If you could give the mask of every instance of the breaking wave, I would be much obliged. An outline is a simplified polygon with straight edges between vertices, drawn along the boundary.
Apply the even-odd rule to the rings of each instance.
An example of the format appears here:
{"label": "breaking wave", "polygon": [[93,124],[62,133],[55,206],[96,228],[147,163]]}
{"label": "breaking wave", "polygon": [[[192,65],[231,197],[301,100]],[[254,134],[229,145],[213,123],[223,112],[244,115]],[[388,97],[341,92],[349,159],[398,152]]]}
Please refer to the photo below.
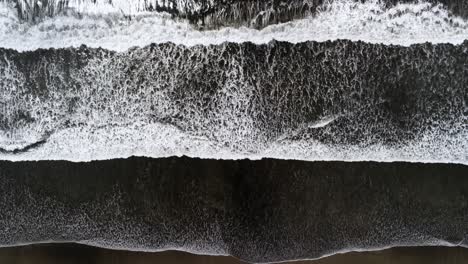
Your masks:
{"label": "breaking wave", "polygon": [[[78,4],[72,11],[45,17],[36,23],[24,22],[18,14],[17,8],[10,2],[0,2],[0,47],[15,49],[19,51],[34,50],[40,48],[53,48],[78,47],[83,44],[92,47],[100,47],[111,50],[124,51],[135,46],[142,47],[154,43],[171,42],[188,46],[218,44],[225,42],[239,43],[248,41],[258,44],[267,43],[272,40],[286,41],[293,43],[308,41],[323,41],[341,39],[408,46],[412,44],[428,42],[460,44],[468,37],[468,21],[462,17],[454,15],[442,5],[427,2],[403,3],[389,6],[378,1],[369,1],[364,3],[346,0],[327,2],[317,8],[316,12],[310,13],[303,18],[268,26],[260,30],[250,27],[221,27],[217,29],[201,30],[188,20],[174,19],[170,13],[141,11],[138,4],[131,5],[126,12],[116,11],[127,9],[106,4]],[[83,3],[80,1],[70,1],[70,3]],[[117,1],[117,3],[129,3],[126,1]],[[134,15],[128,17],[127,13]]]}
{"label": "breaking wave", "polygon": [[319,160],[362,160],[467,163],[468,126],[466,109],[468,42],[458,46],[422,44],[405,47],[368,44],[361,42],[338,41],[293,44],[285,42],[272,42],[262,45],[225,43],[221,45],[189,47],[171,44],[154,45],[121,53],[90,48],[33,51],[21,53],[11,50],[0,50],[0,106],[3,110],[0,116],[0,134],[1,160],[63,159],[75,161],[127,157],[132,155],[158,157],[187,155],[196,157],[229,159],[273,157],[284,159]]}

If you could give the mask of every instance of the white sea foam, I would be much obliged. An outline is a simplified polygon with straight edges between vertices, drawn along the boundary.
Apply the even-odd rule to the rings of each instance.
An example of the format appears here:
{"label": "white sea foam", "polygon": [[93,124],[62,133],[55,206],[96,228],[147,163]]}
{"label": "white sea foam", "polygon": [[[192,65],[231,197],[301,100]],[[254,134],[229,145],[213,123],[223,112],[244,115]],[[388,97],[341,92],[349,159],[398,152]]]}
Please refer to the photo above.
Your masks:
{"label": "white sea foam", "polygon": [[[124,7],[115,8],[104,4],[92,6],[79,5],[75,9],[80,12],[49,17],[36,24],[22,22],[11,3],[0,2],[0,47],[15,49],[21,51],[32,50],[40,48],[50,48],[77,47],[83,44],[92,47],[100,47],[112,50],[123,51],[135,46],[145,46],[151,43],[171,42],[188,46],[218,44],[225,42],[241,42],[266,43],[274,39],[296,43],[310,40],[323,41],[341,39],[359,40],[372,43],[394,44],[407,46],[416,43],[430,42],[459,44],[468,38],[468,21],[453,15],[441,6],[423,2],[410,4],[399,4],[388,9],[376,1],[357,3],[347,0],[326,3],[316,15],[282,24],[271,25],[261,30],[243,27],[239,28],[226,27],[215,30],[200,31],[185,21],[172,19],[168,14],[162,13],[138,11],[137,5],[126,8],[130,11],[120,12]],[[125,13],[133,14],[130,19]]]}
{"label": "white sea foam", "polygon": [[[116,13],[128,16],[134,15],[152,9],[156,9],[157,7],[177,10],[184,13],[189,12],[197,12],[203,8],[203,4],[192,0],[175,0],[170,1],[164,0],[48,0],[46,5],[40,0],[15,0],[18,6],[22,17],[27,18],[32,18],[29,16],[40,15],[38,14],[34,14],[34,9],[43,11],[49,16],[53,16],[61,13],[70,11],[82,14],[116,14]],[[0,2],[9,2],[11,0],[0,0]]]}
{"label": "white sea foam", "polygon": [[[82,83],[80,90],[68,89],[50,84],[47,88],[51,98],[30,95],[28,87],[22,87],[26,80],[10,61],[5,57],[0,84],[0,103],[7,107],[2,109],[3,121],[15,123],[15,129],[0,131],[0,148],[4,150],[0,155],[1,160],[40,160],[44,159],[82,161],[128,157],[132,155],[154,157],[179,156],[183,155],[205,158],[237,159],[242,158],[257,159],[267,157],[284,159],[357,161],[362,160],[461,163],[468,164],[468,131],[465,124],[450,132],[442,125],[413,141],[389,145],[377,143],[364,146],[327,144],[308,139],[290,139],[304,129],[317,129],[333,125],[339,117],[332,114],[323,116],[275,139],[263,137],[246,111],[252,89],[240,89],[244,84],[236,70],[226,74],[233,74],[214,97],[219,98],[216,109],[206,119],[201,112],[185,119],[186,128],[196,127],[185,131],[174,126],[159,123],[147,116],[152,113],[163,119],[181,109],[171,106],[164,89],[159,89],[159,84],[135,91],[121,84],[116,68],[101,61],[94,63],[90,61],[87,69],[71,73],[73,79]],[[376,2],[356,3],[349,1],[336,1],[323,8],[316,16],[268,27],[262,30],[243,28],[225,28],[209,31],[198,31],[186,22],[173,20],[166,14],[135,11],[131,20],[107,6],[88,11],[83,6],[79,10],[83,15],[64,15],[48,18],[37,24],[22,23],[12,5],[3,2],[0,6],[0,46],[21,50],[33,50],[39,48],[79,46],[83,44],[90,46],[122,51],[134,46],[144,46],[154,42],[158,43],[170,41],[184,45],[209,44],[218,44],[226,41],[264,43],[274,39],[294,42],[343,38],[379,43],[407,45],[424,41],[460,43],[468,36],[468,21],[452,16],[440,6],[434,6],[427,3],[403,4],[387,9]],[[44,139],[45,143],[26,152],[14,154],[5,153],[26,147]],[[15,121],[21,112],[28,113],[35,122],[22,124]],[[61,78],[62,71],[51,64],[47,66],[51,78]],[[73,115],[67,112],[72,98],[78,98]],[[166,76],[168,87],[177,76]],[[64,125],[65,120],[72,121],[73,126]],[[93,83],[82,82],[91,77]],[[157,110],[151,110],[151,106],[158,106]],[[202,111],[194,106],[191,110]]]}
{"label": "white sea foam", "polygon": [[364,147],[357,145],[326,144],[313,140],[285,140],[273,142],[266,144],[252,144],[249,149],[239,150],[226,147],[223,142],[218,142],[205,138],[186,133],[170,125],[158,124],[133,124],[128,126],[95,129],[79,128],[68,128],[53,134],[44,145],[30,151],[18,154],[0,154],[0,160],[22,161],[27,160],[57,160],[82,161],[101,160],[139,156],[158,158],[183,155],[193,157],[215,159],[255,159],[269,158],[303,160],[314,161],[318,160],[331,161],[375,161],[388,162],[399,161],[433,163],[456,163],[468,165],[468,158],[466,152],[468,148],[468,135],[466,131],[450,136],[440,134],[436,132],[428,133],[422,137],[422,140],[406,142],[396,145],[375,144]]}

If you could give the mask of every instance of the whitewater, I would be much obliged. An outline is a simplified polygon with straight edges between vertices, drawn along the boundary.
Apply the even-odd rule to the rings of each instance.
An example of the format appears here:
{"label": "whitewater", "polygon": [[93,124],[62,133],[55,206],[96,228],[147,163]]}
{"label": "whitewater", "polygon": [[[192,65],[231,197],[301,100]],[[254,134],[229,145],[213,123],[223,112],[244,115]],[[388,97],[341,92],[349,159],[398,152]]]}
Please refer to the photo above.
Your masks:
{"label": "whitewater", "polygon": [[216,45],[226,42],[252,42],[256,44],[267,43],[272,40],[286,41],[293,43],[308,41],[323,41],[340,39],[407,46],[423,42],[461,44],[468,36],[468,20],[453,14],[440,4],[434,4],[426,2],[410,3],[400,3],[388,8],[379,1],[355,2],[349,0],[329,1],[319,7],[316,13],[308,15],[304,18],[267,26],[262,29],[246,27],[222,27],[215,29],[203,30],[183,19],[177,19],[164,12],[146,12],[139,0],[132,4],[127,1],[118,1],[113,5],[100,1],[95,4],[72,0],[66,12],[45,17],[36,23],[27,22],[21,19],[14,4],[10,2],[0,1],[0,47],[23,51],[50,48],[78,47],[82,45],[95,48],[99,47],[116,51],[124,51],[134,47],[143,47],[153,43],[171,42],[188,46],[199,45]]}
{"label": "whitewater", "polygon": [[442,5],[427,2],[403,3],[389,6],[377,1],[358,2],[345,0],[327,2],[303,18],[266,26],[262,30],[244,26],[204,29],[183,18],[175,18],[170,13],[148,11],[141,1],[114,1],[113,5],[105,1],[70,1],[66,10],[41,17],[37,21],[27,20],[12,1],[0,1],[0,49],[0,126],[0,160],[59,160],[84,161],[142,156],[153,157],[184,156],[224,159],[259,159],[267,157],[282,159],[315,160],[435,162],[468,164],[468,118],[466,114],[466,67],[468,20],[454,14]]}
{"label": "whitewater", "polygon": [[467,163],[468,126],[466,108],[467,43],[458,46],[421,44],[405,47],[378,45],[345,41],[327,43],[311,42],[299,44],[276,42],[260,45],[248,43],[190,47],[161,44],[119,53],[98,49],[41,50],[25,53],[0,49],[0,106],[2,110],[0,117],[0,160],[35,160],[62,159],[80,161],[129,157],[133,155],[151,157],[186,156],[221,159],[264,158],[311,160],[360,160]]}

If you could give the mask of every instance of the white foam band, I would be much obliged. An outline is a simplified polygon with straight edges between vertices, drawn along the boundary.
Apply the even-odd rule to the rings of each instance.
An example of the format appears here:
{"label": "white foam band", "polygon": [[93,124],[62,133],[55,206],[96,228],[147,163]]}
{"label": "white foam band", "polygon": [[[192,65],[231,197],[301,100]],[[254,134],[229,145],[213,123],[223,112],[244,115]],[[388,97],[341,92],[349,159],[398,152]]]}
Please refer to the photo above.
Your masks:
{"label": "white foam band", "polygon": [[[360,161],[364,160],[461,163],[468,164],[468,132],[464,118],[457,118],[461,123],[451,127],[455,131],[447,132],[447,128],[434,129],[413,141],[402,141],[392,145],[372,144],[368,146],[327,144],[309,139],[292,140],[295,130],[286,136],[275,139],[262,140],[261,133],[255,130],[253,119],[242,112],[250,96],[246,93],[228,94],[232,90],[240,90],[241,83],[235,82],[239,76],[232,77],[233,83],[220,90],[220,100],[214,121],[223,120],[222,124],[195,133],[150,120],[145,115],[152,104],[162,108],[172,102],[159,93],[125,97],[117,93],[113,94],[112,70],[105,71],[105,62],[95,70],[90,62],[89,75],[103,80],[93,79],[89,90],[79,90],[77,95],[61,93],[63,87],[48,87],[51,98],[41,100],[18,92],[17,83],[24,83],[24,79],[5,57],[3,79],[4,83],[0,94],[7,109],[4,115],[14,120],[18,109],[31,113],[37,122],[18,126],[15,130],[0,130],[0,160],[36,160],[59,159],[82,161],[128,157],[132,155],[154,157],[161,157],[186,155],[195,157],[233,159],[246,158],[256,159],[266,157],[283,159]],[[373,43],[407,45],[423,42],[460,44],[468,37],[468,22],[459,17],[454,17],[441,7],[422,2],[415,4],[400,4],[387,9],[376,1],[357,3],[350,1],[335,1],[322,8],[315,16],[282,24],[268,26],[262,30],[247,28],[222,28],[218,30],[202,31],[196,30],[188,22],[172,20],[169,15],[141,11],[137,8],[127,10],[134,16],[130,19],[109,5],[75,6],[81,15],[59,15],[48,18],[36,24],[22,22],[11,3],[0,2],[0,46],[21,51],[49,48],[77,47],[83,44],[122,52],[134,46],[145,46],[151,43],[172,42],[189,46],[249,41],[260,44],[275,39],[294,43],[310,40],[322,41],[338,39],[360,40]],[[81,98],[76,116],[69,117],[77,124],[88,124],[74,127],[62,126],[60,116],[67,111],[66,101],[75,96]],[[317,129],[333,125],[336,117],[326,116],[308,125],[308,129]],[[14,154],[16,149],[21,149],[47,138],[40,147]],[[96,106],[102,103],[106,107],[102,111]],[[122,93],[126,93],[126,87],[118,87]],[[175,114],[171,112],[160,114],[169,116]],[[93,71],[102,72],[93,76]]]}
{"label": "white foam band", "polygon": [[250,142],[248,149],[241,145],[240,150],[232,147],[226,147],[224,143],[185,133],[169,125],[157,124],[135,124],[131,126],[98,129],[76,128],[61,130],[51,136],[44,145],[30,151],[18,154],[0,154],[0,160],[22,161],[27,160],[56,160],[83,161],[102,160],[135,156],[140,156],[157,158],[175,156],[184,156],[214,159],[258,159],[265,158],[288,159],[314,161],[372,161],[391,162],[398,161],[432,163],[455,163],[468,165],[468,160],[466,154],[468,133],[464,132],[449,137],[434,133],[425,135],[422,140],[395,145],[376,144],[364,147],[356,145],[328,145],[312,140],[287,140],[275,141],[268,144]]}
{"label": "white foam band", "polygon": [[[399,4],[388,9],[376,1],[358,3],[348,0],[327,3],[313,16],[281,24],[271,25],[261,30],[243,27],[239,28],[222,28],[215,30],[199,31],[186,21],[174,20],[167,14],[141,11],[140,1],[136,1],[134,5],[129,5],[130,1],[118,1],[122,6],[111,6],[98,1],[98,4],[85,4],[79,1],[72,1],[71,7],[79,13],[49,17],[36,24],[23,22],[18,17],[17,11],[11,3],[0,2],[0,47],[9,48],[21,51],[34,50],[40,48],[54,48],[77,47],[84,44],[90,47],[100,47],[111,50],[123,51],[135,46],[141,47],[154,43],[171,42],[188,46],[218,44],[225,42],[244,42],[249,41],[257,44],[266,43],[274,39],[294,43],[306,41],[323,41],[341,39],[408,46],[412,44],[427,42],[461,44],[468,36],[468,20],[452,15],[440,5],[435,5],[424,2],[413,4]],[[132,14],[131,19],[125,14]]]}

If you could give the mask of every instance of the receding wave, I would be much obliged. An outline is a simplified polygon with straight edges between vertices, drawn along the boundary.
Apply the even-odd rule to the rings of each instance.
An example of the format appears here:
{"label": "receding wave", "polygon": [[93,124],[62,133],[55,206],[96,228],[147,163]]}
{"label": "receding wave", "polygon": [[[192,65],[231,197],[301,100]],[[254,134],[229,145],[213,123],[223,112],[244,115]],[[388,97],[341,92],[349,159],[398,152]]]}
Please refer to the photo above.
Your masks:
{"label": "receding wave", "polygon": [[[112,50],[123,51],[135,46],[143,47],[152,43],[171,42],[188,46],[218,44],[225,42],[233,42],[237,43],[249,41],[257,44],[266,43],[272,40],[287,41],[293,43],[308,41],[323,41],[340,39],[359,40],[372,43],[394,44],[407,46],[416,43],[445,43],[460,44],[468,37],[468,21],[462,17],[454,15],[442,5],[427,2],[403,3],[389,6],[377,1],[359,2],[346,0],[342,1],[327,1],[318,7],[316,11],[299,19],[292,20],[288,22],[270,25],[259,30],[251,27],[220,27],[216,29],[201,30],[188,20],[174,19],[172,15],[166,12],[130,11],[138,7],[136,4],[126,12],[117,12],[114,6],[91,4],[80,4],[72,12],[58,13],[53,16],[47,16],[35,23],[24,22],[12,2],[0,2],[0,47],[15,49],[21,51],[48,48],[78,47],[83,44],[92,47],[100,47]],[[135,14],[128,17],[127,13]]]}
{"label": "receding wave", "polygon": [[263,45],[226,43],[221,45],[188,47],[172,44],[154,45],[121,53],[83,47],[79,49],[41,50],[20,53],[12,50],[0,50],[0,105],[3,110],[0,116],[0,148],[7,150],[22,149],[36,142],[45,141],[39,146],[20,153],[3,152],[0,158],[12,160],[63,159],[75,161],[127,157],[132,155],[158,157],[187,155],[197,157],[231,159],[273,157],[281,159],[320,160],[362,160],[467,163],[468,125],[466,113],[468,41],[461,45],[439,44],[421,44],[408,47],[379,45],[348,41],[295,43],[273,42]]}
{"label": "receding wave", "polygon": [[183,158],[160,159],[137,158],[79,163],[58,161],[20,162],[0,161],[0,205],[2,212],[0,235],[0,245],[7,246],[44,242],[62,242],[67,241],[109,248],[145,251],[158,251],[176,249],[202,254],[229,255],[254,263],[317,258],[342,252],[375,250],[395,246],[457,246],[468,247],[468,214],[465,201],[468,190],[468,166],[449,164],[386,163],[364,162],[315,162],[272,160],[250,161],[246,160],[226,161]]}

